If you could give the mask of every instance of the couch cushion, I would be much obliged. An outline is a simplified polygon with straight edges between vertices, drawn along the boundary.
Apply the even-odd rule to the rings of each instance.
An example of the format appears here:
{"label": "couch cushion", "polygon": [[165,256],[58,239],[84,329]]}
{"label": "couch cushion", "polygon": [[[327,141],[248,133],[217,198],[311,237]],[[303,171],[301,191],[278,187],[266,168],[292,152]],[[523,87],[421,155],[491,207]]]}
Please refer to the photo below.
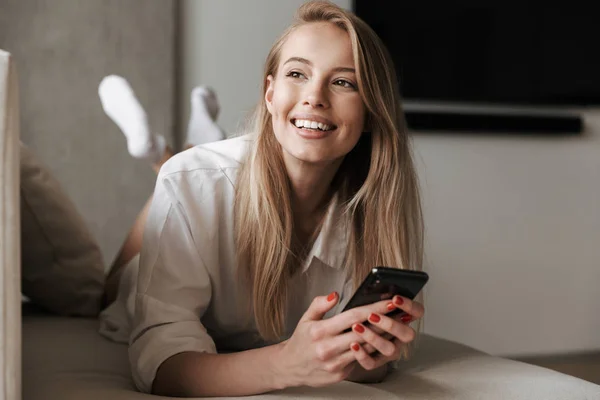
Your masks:
{"label": "couch cushion", "polygon": [[27,147],[21,144],[21,183],[20,187],[21,223],[22,289],[24,295],[37,304],[53,312],[63,315],[94,316],[99,313],[104,287],[104,265],[100,250],[82,218],[55,178]]}
{"label": "couch cushion", "polygon": [[[493,357],[459,344],[429,336],[423,334],[416,356],[392,374],[382,384],[364,385],[347,382],[323,388],[295,388],[251,398],[269,400],[284,397],[288,399],[390,399],[479,400],[568,399],[573,400],[600,399],[600,386],[550,370],[514,361]],[[98,321],[94,319],[79,319],[37,314],[23,316],[23,400],[93,400],[97,399],[134,400],[168,399],[136,392],[130,375],[126,345],[114,343],[97,334]]]}

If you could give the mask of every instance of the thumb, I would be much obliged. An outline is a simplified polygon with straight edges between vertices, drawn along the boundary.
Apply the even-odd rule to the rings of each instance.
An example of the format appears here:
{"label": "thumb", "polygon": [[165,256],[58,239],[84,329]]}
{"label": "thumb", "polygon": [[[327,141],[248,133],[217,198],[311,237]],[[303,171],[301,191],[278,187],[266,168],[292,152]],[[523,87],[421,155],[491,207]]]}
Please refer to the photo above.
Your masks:
{"label": "thumb", "polygon": [[338,303],[339,299],[338,293],[334,291],[327,296],[318,296],[314,298],[314,299],[302,318],[302,320],[321,320],[328,311],[329,311]]}

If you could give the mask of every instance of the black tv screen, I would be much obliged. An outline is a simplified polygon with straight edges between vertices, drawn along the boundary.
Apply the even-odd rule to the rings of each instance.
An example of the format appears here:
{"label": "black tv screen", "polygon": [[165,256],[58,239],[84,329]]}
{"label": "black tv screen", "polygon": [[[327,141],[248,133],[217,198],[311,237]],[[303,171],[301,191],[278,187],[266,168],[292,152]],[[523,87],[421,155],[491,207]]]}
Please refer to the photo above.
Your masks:
{"label": "black tv screen", "polygon": [[570,1],[553,4],[548,2],[460,0],[454,1],[354,0],[354,12],[372,27],[387,46],[396,66],[402,94],[405,99],[447,102],[534,105],[587,105],[600,104],[600,35],[598,5],[593,1]]}

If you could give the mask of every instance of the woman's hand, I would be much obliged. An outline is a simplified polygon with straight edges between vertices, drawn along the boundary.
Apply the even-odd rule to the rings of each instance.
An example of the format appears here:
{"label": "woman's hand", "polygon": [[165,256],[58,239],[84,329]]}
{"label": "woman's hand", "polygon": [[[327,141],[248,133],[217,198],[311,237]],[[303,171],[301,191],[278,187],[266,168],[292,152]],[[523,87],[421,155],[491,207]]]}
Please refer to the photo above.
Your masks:
{"label": "woman's hand", "polygon": [[413,341],[417,333],[408,325],[413,321],[423,318],[424,308],[421,303],[399,296],[395,296],[387,306],[387,312],[397,308],[402,310],[406,313],[393,317],[389,317],[381,313],[374,312],[367,317],[371,328],[361,323],[354,324],[352,329],[362,340],[351,343],[350,348],[360,366],[366,370],[374,370],[392,361],[399,359],[404,345]]}
{"label": "woman's hand", "polygon": [[334,292],[327,296],[316,297],[299,322],[291,338],[281,344],[281,348],[279,352],[280,365],[279,369],[282,375],[282,387],[303,385],[314,386],[322,386],[327,385],[345,380],[357,365],[357,355],[355,351],[350,350],[352,343],[364,343],[364,333],[359,335],[353,330],[345,331],[367,320],[371,314],[383,316],[390,311],[389,300],[351,309],[323,321],[324,315],[336,305],[339,299],[338,294]]}

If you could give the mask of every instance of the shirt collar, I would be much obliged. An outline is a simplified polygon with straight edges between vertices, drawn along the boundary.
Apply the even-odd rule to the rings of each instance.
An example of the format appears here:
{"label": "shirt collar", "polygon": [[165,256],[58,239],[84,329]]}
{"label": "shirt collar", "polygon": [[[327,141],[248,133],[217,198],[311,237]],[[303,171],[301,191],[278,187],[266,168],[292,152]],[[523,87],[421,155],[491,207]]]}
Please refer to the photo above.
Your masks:
{"label": "shirt collar", "polygon": [[347,224],[343,216],[337,192],[332,199],[329,206],[320,231],[309,253],[304,262],[302,269],[303,274],[310,266],[315,258],[330,267],[337,269],[341,268],[345,256],[347,245]]}

